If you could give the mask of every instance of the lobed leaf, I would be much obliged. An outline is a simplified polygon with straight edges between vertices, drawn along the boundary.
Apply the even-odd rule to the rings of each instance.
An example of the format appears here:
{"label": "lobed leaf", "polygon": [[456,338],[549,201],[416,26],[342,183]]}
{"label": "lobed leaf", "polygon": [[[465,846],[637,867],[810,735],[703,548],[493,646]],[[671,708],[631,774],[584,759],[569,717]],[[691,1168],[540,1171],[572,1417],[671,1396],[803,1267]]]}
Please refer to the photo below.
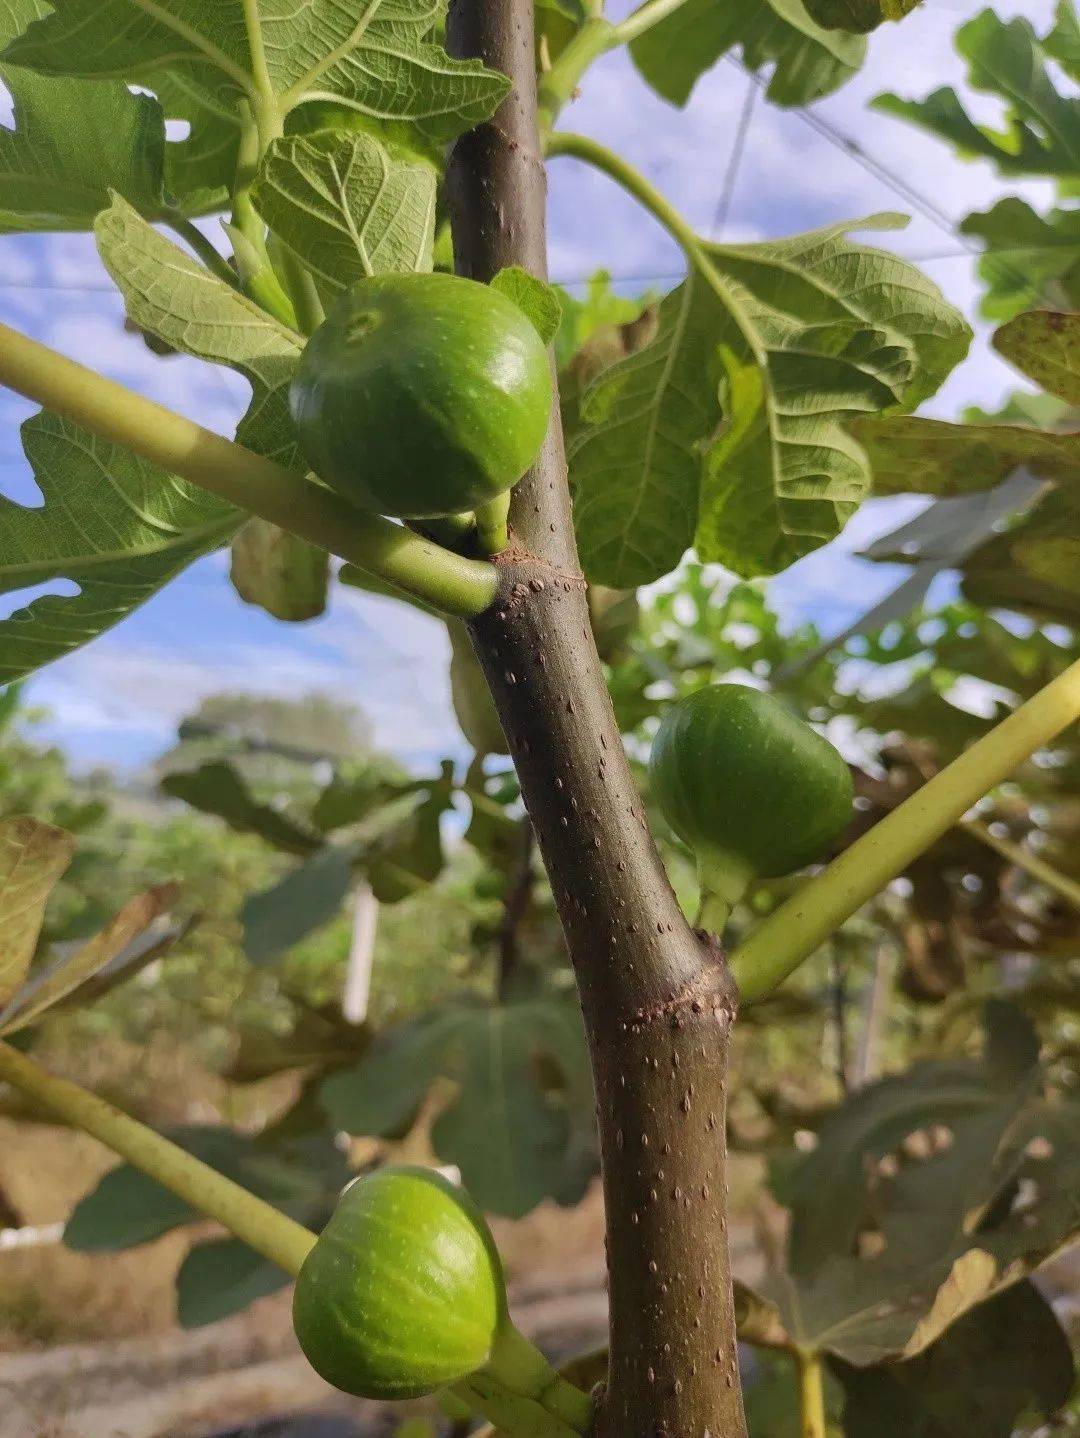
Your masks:
{"label": "lobed leaf", "polygon": [[[934,391],[967,349],[971,330],[931,283],[895,255],[847,241],[847,224],[788,239],[741,246],[701,245],[694,272],[661,306],[658,333],[650,345],[603,372],[585,397],[581,413],[592,425],[579,432],[570,449],[579,545],[589,578],[620,588],[653,581],[674,566],[691,541],[704,561],[718,561],[744,577],[773,573],[836,536],[869,490],[870,473],[865,454],[844,427],[857,414],[911,408]],[[897,217],[878,216],[859,227],[890,227]]]}
{"label": "lobed leaf", "polygon": [[[281,115],[308,100],[337,99],[376,119],[407,119],[433,139],[447,141],[490,116],[509,88],[506,79],[473,60],[453,60],[430,37],[441,11],[428,0],[319,0],[298,7],[287,0],[259,0],[250,10],[238,0],[162,0],[149,9],[138,0],[56,0],[55,9],[12,42],[3,58],[45,74],[106,77],[146,82],[164,69],[206,91],[226,87],[232,96],[265,103],[268,96]],[[253,12],[253,33],[245,21]]]}
{"label": "lobed leaf", "polygon": [[1033,1409],[1048,1420],[1067,1399],[1073,1385],[1074,1367],[1068,1338],[1046,1300],[1031,1282],[1020,1283],[966,1314],[927,1351],[907,1362],[860,1369],[836,1360],[831,1365],[845,1390],[844,1431],[848,1438],[965,1438],[976,1432],[980,1438],[1011,1438],[1019,1418]]}
{"label": "lobed leaf", "polygon": [[908,121],[953,144],[963,155],[990,158],[1002,175],[1059,177],[1068,182],[1080,169],[1080,98],[1060,94],[1045,64],[1045,52],[1028,20],[1019,17],[1005,22],[988,8],[958,30],[955,46],[968,63],[968,79],[973,88],[993,94],[1006,104],[1006,122],[1002,131],[972,120],[951,87],[940,88],[922,101],[906,101],[891,93],[879,96],[872,104],[878,111]]}
{"label": "lobed leaf", "polygon": [[[553,999],[536,999],[512,1005],[487,1008],[454,1007],[386,1034],[358,1068],[334,1075],[322,1085],[322,1100],[334,1123],[356,1134],[389,1134],[408,1125],[434,1082],[441,1077],[454,1081],[457,1093],[433,1125],[432,1143],[441,1161],[458,1165],[465,1186],[483,1209],[511,1216],[522,1216],[548,1195],[565,1205],[579,1200],[597,1161],[581,1131],[592,1112],[591,1089],[580,1021],[572,1006]],[[559,1077],[558,1093],[541,1082],[541,1061],[554,1065]]]}
{"label": "lobed leaf", "polygon": [[985,248],[978,264],[979,277],[987,288],[979,307],[985,316],[998,322],[1039,305],[1075,309],[1080,303],[1080,214],[1074,209],[1053,208],[1042,217],[1020,198],[1009,195],[984,212],[969,213],[960,226],[961,232],[982,239]]}
{"label": "lobed leaf", "polygon": [[59,579],[74,580],[81,588],[76,596],[45,595],[0,621],[0,683],[10,683],[83,645],[121,621],[191,562],[222,544],[239,522],[237,512],[230,506],[125,450],[49,413],[41,412],[22,427],[23,446],[45,500],[42,508],[25,507],[0,496],[0,594]]}
{"label": "lobed leaf", "polygon": [[787,106],[803,105],[840,87],[857,71],[865,56],[866,43],[863,37],[823,28],[812,17],[802,0],[746,0],[738,5],[723,4],[716,0],[689,0],[631,43],[631,57],[644,78],[664,99],[684,106],[697,80],[735,46],[741,46],[743,62],[751,71],[774,66],[766,94],[774,103]]}
{"label": "lobed leaf", "polygon": [[164,206],[165,127],[161,108],[151,96],[131,94],[121,83],[43,77],[15,66],[6,66],[1,73],[14,102],[14,128],[0,128],[0,232],[87,230],[107,203],[113,190],[144,212],[155,216]]}

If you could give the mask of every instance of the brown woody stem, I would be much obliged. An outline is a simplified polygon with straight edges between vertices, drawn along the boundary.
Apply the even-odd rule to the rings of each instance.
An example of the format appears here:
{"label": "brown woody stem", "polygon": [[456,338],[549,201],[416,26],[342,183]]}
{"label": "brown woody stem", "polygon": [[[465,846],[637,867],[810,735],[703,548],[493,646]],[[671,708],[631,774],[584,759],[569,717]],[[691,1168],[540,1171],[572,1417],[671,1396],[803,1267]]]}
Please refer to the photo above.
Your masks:
{"label": "brown woody stem", "polygon": [[[595,647],[574,541],[561,428],[556,414],[540,459],[512,494],[510,547],[499,556],[500,597],[469,627],[501,717],[554,892],[578,980],[596,1083],[604,1175],[611,1306],[609,1380],[596,1417],[599,1438],[665,1433],[675,1438],[741,1438],[745,1429],[738,1378],[726,1226],[725,1069],[735,995],[721,952],[686,925],[660,861],[626,762]],[[515,87],[494,118],[458,141],[447,170],[458,272],[484,281],[511,263],[546,277],[545,180],[537,133],[532,0],[454,0],[448,20],[448,45],[459,56],[477,56],[512,79]]]}

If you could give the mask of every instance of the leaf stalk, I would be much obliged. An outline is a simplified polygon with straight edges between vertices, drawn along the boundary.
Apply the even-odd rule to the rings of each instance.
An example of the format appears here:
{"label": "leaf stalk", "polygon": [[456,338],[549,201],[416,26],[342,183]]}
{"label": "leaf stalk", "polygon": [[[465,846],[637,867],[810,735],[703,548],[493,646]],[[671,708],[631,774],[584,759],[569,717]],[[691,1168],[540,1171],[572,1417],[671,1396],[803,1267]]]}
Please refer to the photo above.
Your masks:
{"label": "leaf stalk", "polygon": [[261,1199],[104,1100],[68,1080],[50,1074],[35,1061],[6,1044],[0,1042],[0,1079],[36,1100],[63,1119],[96,1138],[206,1216],[223,1224],[230,1232],[291,1275],[296,1275],[316,1239],[314,1234]]}
{"label": "leaf stalk", "polygon": [[1076,661],[849,847],[821,873],[810,880],[760,924],[733,954],[730,961],[744,1003],[752,1003],[768,995],[865,903],[953,826],[975,803],[1028,758],[1080,717],[1080,661]]}
{"label": "leaf stalk", "polygon": [[122,386],[6,326],[0,324],[0,382],[67,419],[219,497],[308,540],[447,614],[474,619],[494,601],[499,581],[495,566],[450,552],[403,527],[357,509],[332,492]]}

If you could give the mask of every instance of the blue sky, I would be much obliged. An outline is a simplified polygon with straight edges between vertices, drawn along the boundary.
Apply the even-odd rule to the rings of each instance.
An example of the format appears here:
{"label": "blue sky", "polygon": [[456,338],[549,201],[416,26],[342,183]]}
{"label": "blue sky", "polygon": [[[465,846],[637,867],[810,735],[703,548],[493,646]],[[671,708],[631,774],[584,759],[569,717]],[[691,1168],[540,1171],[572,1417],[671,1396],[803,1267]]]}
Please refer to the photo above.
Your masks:
{"label": "blue sky", "polygon": [[[283,626],[238,600],[228,583],[226,559],[218,554],[194,566],[124,624],[31,680],[28,696],[52,714],[40,732],[66,747],[76,764],[141,765],[169,745],[178,721],[207,693],[240,688],[279,695],[320,689],[364,707],[383,746],[418,764],[463,748],[449,705],[443,628],[404,605],[338,587],[327,615],[306,625]],[[240,378],[186,359],[153,360],[122,328],[123,310],[86,236],[0,237],[0,319],[227,434],[246,403]],[[846,88],[813,108],[958,220],[1008,191],[1046,200],[1040,185],[1005,188],[988,164],[960,162],[928,136],[865,109],[868,100],[885,89],[920,98],[941,84],[962,85],[963,69],[950,44],[955,28],[984,7],[959,0],[930,0],[916,14],[872,37],[869,63]],[[677,203],[702,233],[715,235],[717,205],[749,80],[725,61],[700,81],[686,109],[677,110],[653,96],[623,54],[605,57],[589,74],[564,123],[619,149]],[[905,205],[896,195],[792,112],[777,111],[757,97],[724,238],[751,240],[790,233]],[[681,268],[678,251],[656,225],[604,178],[564,158],[550,166],[550,261],[552,277],[573,286],[602,265],[627,292],[668,287]],[[827,632],[837,632],[905,572],[849,557],[872,537],[894,526],[912,506],[879,503],[866,505],[838,542],[771,581],[771,599],[791,623],[811,617]],[[874,240],[917,258],[949,299],[973,317],[978,293],[972,265],[957,239],[919,216],[906,231]],[[982,326],[972,354],[925,411],[948,419],[973,402],[992,409],[1020,381],[989,350]],[[19,446],[17,427],[32,407],[0,390],[0,492],[30,504],[38,498]],[[1051,18],[1052,0],[1015,0],[997,7],[1003,16],[1024,15],[1041,28]],[[973,106],[980,118],[995,118],[993,102],[980,96]],[[26,598],[6,596],[4,614]]]}

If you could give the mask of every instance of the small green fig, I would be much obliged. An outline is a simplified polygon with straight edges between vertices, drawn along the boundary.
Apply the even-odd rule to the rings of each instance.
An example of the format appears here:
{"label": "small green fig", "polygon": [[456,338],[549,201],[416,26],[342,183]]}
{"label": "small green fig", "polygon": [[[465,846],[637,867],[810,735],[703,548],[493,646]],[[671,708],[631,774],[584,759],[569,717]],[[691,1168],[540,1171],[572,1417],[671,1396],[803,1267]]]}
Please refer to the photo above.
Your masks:
{"label": "small green fig", "polygon": [[385,1400],[411,1399],[445,1389],[514,1438],[574,1438],[590,1429],[590,1397],[554,1373],[542,1353],[515,1328],[508,1316],[502,1267],[492,1236],[480,1211],[466,1194],[436,1171],[416,1166],[392,1166],[370,1173],[350,1185],[298,1273],[292,1317],[300,1345],[315,1370],[335,1387],[357,1396]]}
{"label": "small green fig", "polygon": [[307,463],[328,485],[363,509],[395,517],[420,519],[505,508],[504,497],[533,463],[545,436],[553,399],[547,349],[530,320],[509,298],[490,286],[447,274],[386,274],[362,280],[339,298],[306,345],[290,387],[290,406]]}
{"label": "small green fig", "polygon": [[670,827],[695,853],[702,892],[702,925],[721,933],[730,910],[755,879],[776,878],[796,871],[820,857],[850,821],[853,792],[850,770],[833,746],[773,696],[734,683],[704,687],[666,710],[652,747],[649,770],[653,792]]}
{"label": "small green fig", "polygon": [[302,1267],[295,1287],[293,1322],[302,1349],[316,1371],[335,1387],[358,1396],[387,1400],[419,1397],[454,1383],[480,1369],[490,1357],[506,1317],[504,1282],[499,1257],[482,1215],[465,1193],[433,1170],[409,1166],[383,1168],[356,1181],[344,1192],[332,1217]]}

